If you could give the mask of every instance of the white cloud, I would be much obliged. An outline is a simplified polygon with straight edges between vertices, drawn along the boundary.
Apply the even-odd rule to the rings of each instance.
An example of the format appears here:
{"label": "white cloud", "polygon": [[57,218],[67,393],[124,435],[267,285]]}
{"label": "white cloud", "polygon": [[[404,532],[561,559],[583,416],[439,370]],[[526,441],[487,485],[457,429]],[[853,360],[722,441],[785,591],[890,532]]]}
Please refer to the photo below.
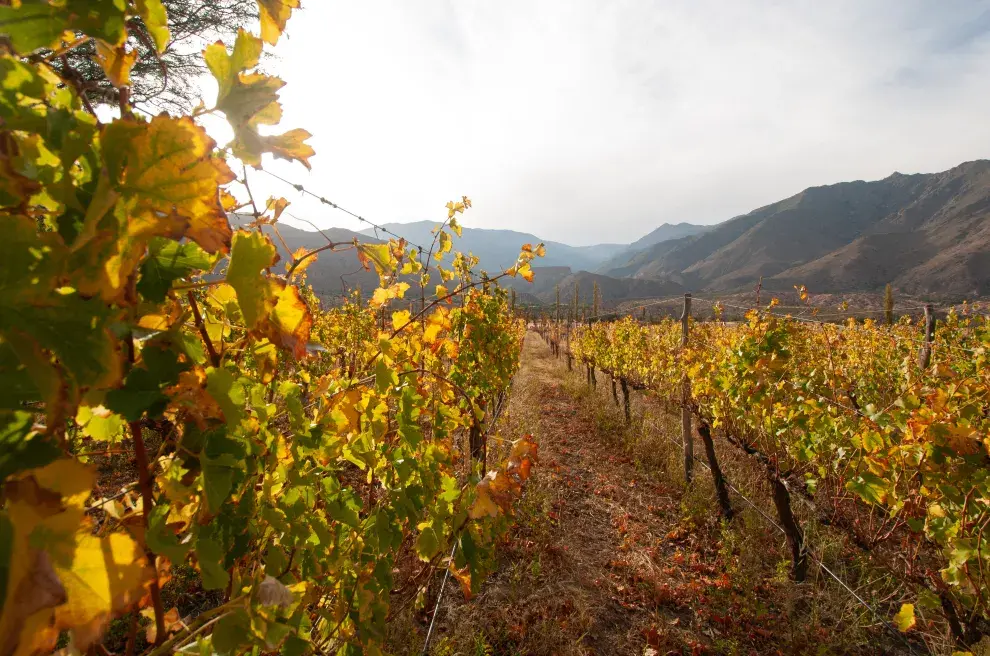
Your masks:
{"label": "white cloud", "polygon": [[[309,2],[289,23],[289,39],[279,44],[276,72],[286,80],[284,127],[304,127],[314,133],[313,173],[279,162],[269,167],[378,222],[441,218],[445,201],[467,194],[476,202],[464,225],[518,229],[574,244],[633,240],[665,221],[716,222],[819,184],[884,177],[892,172],[934,171],[988,155],[990,125],[984,117],[990,96],[990,2],[948,2],[721,2],[624,0],[517,1],[441,0],[410,3],[399,0]],[[256,173],[257,195],[280,194],[295,202],[290,211],[320,224],[356,228],[360,224]]]}

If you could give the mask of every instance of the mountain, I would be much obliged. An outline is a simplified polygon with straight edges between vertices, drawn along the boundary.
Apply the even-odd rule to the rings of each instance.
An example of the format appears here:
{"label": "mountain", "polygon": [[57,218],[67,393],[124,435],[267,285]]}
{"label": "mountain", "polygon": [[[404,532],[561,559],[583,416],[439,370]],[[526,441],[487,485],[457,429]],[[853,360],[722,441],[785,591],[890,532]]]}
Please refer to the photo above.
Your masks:
{"label": "mountain", "polygon": [[[592,269],[627,246],[619,244],[601,244],[592,246],[576,247],[561,243],[543,240],[532,234],[508,230],[463,227],[461,238],[453,233],[453,250],[476,255],[480,260],[480,268],[493,273],[509,267],[514,263],[523,244],[529,243],[533,245],[543,242],[546,247],[546,256],[539,261],[541,266],[568,266],[579,269]],[[406,223],[388,223],[383,227],[428,250],[433,241],[432,230],[439,224],[429,221]],[[376,230],[371,227],[360,234],[376,237]]]}
{"label": "mountain", "polygon": [[622,267],[613,267],[607,273],[643,279],[666,279],[696,290],[731,291],[753,286],[762,276],[765,289],[789,289],[801,283],[816,291],[878,291],[888,282],[901,292],[967,295],[990,295],[990,160],[968,162],[939,173],[903,175],[897,172],[882,180],[848,182],[809,188],[791,197],[723,222],[703,233],[657,243],[633,255]]}
{"label": "mountain", "polygon": [[630,263],[636,256],[654,245],[676,239],[693,236],[709,230],[714,226],[692,224],[683,222],[675,224],[664,223],[653,231],[612,255],[596,269],[600,273],[620,277],[629,275],[636,270],[629,268]]}
{"label": "mountain", "polygon": [[628,249],[632,251],[639,251],[661,242],[691,236],[702,233],[712,228],[712,226],[706,225],[700,225],[683,222],[675,224],[665,223],[638,240],[629,245]]}

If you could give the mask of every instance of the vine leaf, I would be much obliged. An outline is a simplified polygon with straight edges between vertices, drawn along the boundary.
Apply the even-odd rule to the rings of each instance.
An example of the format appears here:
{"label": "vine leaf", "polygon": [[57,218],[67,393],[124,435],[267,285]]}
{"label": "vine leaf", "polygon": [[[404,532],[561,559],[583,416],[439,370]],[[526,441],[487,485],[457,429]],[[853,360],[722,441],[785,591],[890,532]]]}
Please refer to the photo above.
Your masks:
{"label": "vine leaf", "polygon": [[268,336],[272,342],[290,351],[297,360],[303,359],[306,355],[306,350],[313,322],[313,318],[309,309],[295,286],[285,284],[280,281],[271,281],[273,288],[282,287],[276,294],[276,302],[270,314]]}
{"label": "vine leaf", "polygon": [[213,267],[213,259],[194,242],[180,242],[163,238],[155,238],[150,242],[148,254],[140,269],[140,278],[137,284],[137,290],[146,300],[163,303],[174,281],[182,278],[186,278],[196,271],[206,271]]}
{"label": "vine leaf", "polygon": [[292,10],[300,6],[300,0],[258,0],[262,38],[271,45],[275,45],[284,31]]}
{"label": "vine leaf", "polygon": [[122,45],[127,37],[125,3],[112,0],[85,0],[68,3],[55,3],[39,0],[26,0],[0,6],[0,32],[8,35],[15,50],[22,54],[27,54],[39,48],[54,47],[61,41],[71,42],[76,36],[72,33],[77,31],[102,40],[114,46]]}
{"label": "vine leaf", "polygon": [[96,40],[96,58],[103,69],[109,81],[116,87],[130,86],[130,72],[138,57],[138,50],[127,51],[123,46],[115,47],[101,40]]}
{"label": "vine leaf", "polygon": [[161,0],[136,0],[135,3],[143,22],[149,33],[152,37],[159,52],[163,52],[167,46],[171,38],[167,23],[167,12]]}
{"label": "vine leaf", "polygon": [[219,186],[234,181],[234,176],[223,160],[214,154],[215,142],[190,117],[174,118],[157,115],[147,124],[134,120],[115,121],[104,129],[103,144],[111,183],[128,203],[128,215],[142,217],[150,225],[144,232],[150,236],[169,233],[176,217],[186,223],[185,236],[195,241],[208,253],[227,252],[232,232],[219,199]]}
{"label": "vine leaf", "polygon": [[269,238],[259,232],[239,231],[234,235],[226,281],[236,291],[238,303],[248,329],[253,329],[274,307],[277,299],[272,293],[266,277],[262,273],[277,261],[277,251]]}
{"label": "vine leaf", "polygon": [[894,621],[896,625],[901,632],[907,632],[916,625],[916,619],[914,609],[914,605],[909,603],[904,603],[899,610],[894,616]]}
{"label": "vine leaf", "polygon": [[137,543],[126,533],[113,533],[103,537],[95,536],[84,514],[84,504],[91,492],[95,476],[86,466],[73,460],[60,459],[44,467],[28,471],[5,485],[7,517],[10,527],[5,551],[9,554],[7,570],[9,574],[0,625],[4,653],[17,649],[21,654],[52,649],[61,630],[72,630],[75,644],[84,649],[98,640],[108,621],[138,603],[146,595],[146,587],[154,576]]}

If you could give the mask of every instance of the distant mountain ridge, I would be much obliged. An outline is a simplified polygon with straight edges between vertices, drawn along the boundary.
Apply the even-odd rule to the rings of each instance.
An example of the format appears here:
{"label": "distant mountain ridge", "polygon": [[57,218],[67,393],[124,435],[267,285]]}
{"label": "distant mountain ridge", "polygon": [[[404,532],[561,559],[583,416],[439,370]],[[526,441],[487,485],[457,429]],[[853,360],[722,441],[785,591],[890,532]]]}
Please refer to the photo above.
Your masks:
{"label": "distant mountain ridge", "polygon": [[990,293],[990,161],[978,159],[939,173],[905,175],[897,173],[877,181],[856,181],[809,188],[795,195],[719,224],[702,233],[655,244],[604,272],[610,275],[673,281],[695,290],[731,291],[753,286],[761,278],[768,289],[790,289],[798,283],[820,292],[879,291],[887,282],[906,293],[934,293],[984,296]]}
{"label": "distant mountain ridge", "polygon": [[[535,235],[511,230],[467,227],[463,225],[461,238],[452,233],[454,250],[479,256],[480,267],[491,273],[512,266],[518,256],[521,246],[526,243],[535,244],[542,242],[546,245],[547,253],[540,261],[541,266],[569,266],[576,269],[593,269],[610,257],[627,247],[622,244],[598,244],[590,246],[577,247],[557,242],[544,240]],[[406,223],[387,223],[381,226],[427,249],[433,241],[432,230],[440,224],[433,221],[419,221]],[[376,230],[372,228],[360,232],[364,235],[376,237]]]}

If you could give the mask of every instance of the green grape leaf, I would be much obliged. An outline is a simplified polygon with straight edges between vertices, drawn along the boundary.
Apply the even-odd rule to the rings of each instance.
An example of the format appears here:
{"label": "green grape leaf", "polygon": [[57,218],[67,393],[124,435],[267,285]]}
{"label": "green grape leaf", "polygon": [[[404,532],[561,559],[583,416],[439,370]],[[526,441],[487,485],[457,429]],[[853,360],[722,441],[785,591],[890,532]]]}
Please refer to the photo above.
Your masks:
{"label": "green grape leaf", "polygon": [[195,551],[200,570],[202,576],[203,588],[207,590],[217,590],[226,588],[230,579],[229,574],[224,566],[225,554],[221,546],[213,539],[201,537],[195,544]]}
{"label": "green grape leaf", "polygon": [[219,654],[230,654],[239,653],[241,645],[244,645],[251,633],[251,623],[246,613],[243,609],[238,608],[229,614],[223,616],[217,623],[212,633],[212,647]]}
{"label": "green grape leaf", "polygon": [[164,238],[155,238],[150,242],[148,255],[140,269],[140,278],[137,284],[137,290],[146,299],[153,302],[163,302],[174,280],[189,277],[194,271],[207,271],[213,266],[213,258],[193,242],[179,242]]}
{"label": "green grape leaf", "polygon": [[153,509],[148,519],[148,529],[146,533],[146,542],[148,546],[154,553],[165,556],[174,564],[183,563],[191,547],[187,544],[181,544],[176,534],[167,524],[167,518],[171,510],[170,505],[159,503]]}
{"label": "green grape leaf", "polygon": [[164,389],[178,382],[179,374],[189,369],[189,364],[179,361],[176,351],[151,344],[142,349],[142,364],[129,372],[122,387],[108,392],[106,398],[107,408],[121,415],[129,422],[137,421],[146,413],[151,417],[160,416],[167,406],[168,398],[164,393]]}

